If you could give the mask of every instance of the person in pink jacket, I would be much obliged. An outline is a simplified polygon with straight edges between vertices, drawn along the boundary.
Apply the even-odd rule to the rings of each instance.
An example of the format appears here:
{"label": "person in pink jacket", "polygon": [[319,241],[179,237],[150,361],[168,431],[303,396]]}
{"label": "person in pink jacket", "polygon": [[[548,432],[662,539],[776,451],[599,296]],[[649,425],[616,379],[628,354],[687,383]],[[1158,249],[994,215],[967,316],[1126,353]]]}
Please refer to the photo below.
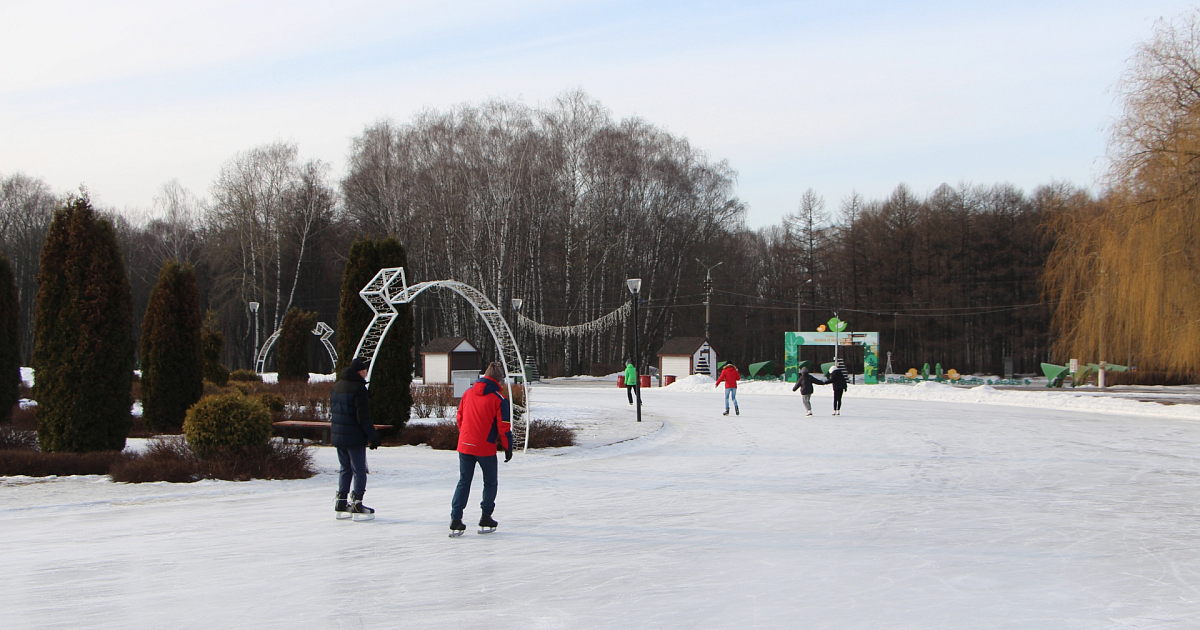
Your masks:
{"label": "person in pink jacket", "polygon": [[732,397],[735,414],[740,415],[736,396],[739,377],[739,373],[735,365],[731,363],[727,363],[722,370],[717,380],[715,386],[719,387],[723,381],[726,385],[725,394],[725,410],[723,415],[728,416],[730,400]]}

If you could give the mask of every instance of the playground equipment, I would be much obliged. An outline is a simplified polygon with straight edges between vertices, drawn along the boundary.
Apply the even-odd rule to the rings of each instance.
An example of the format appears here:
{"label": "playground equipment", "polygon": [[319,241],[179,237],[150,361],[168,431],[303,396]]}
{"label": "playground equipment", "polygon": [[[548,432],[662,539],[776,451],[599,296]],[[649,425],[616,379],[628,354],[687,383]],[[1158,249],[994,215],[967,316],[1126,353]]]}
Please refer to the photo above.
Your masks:
{"label": "playground equipment", "polygon": [[765,361],[748,365],[751,379],[772,380],[775,378],[775,372],[776,366],[774,361]]}
{"label": "playground equipment", "polygon": [[[1075,387],[1086,382],[1092,373],[1100,374],[1104,372],[1123,372],[1128,370],[1128,366],[1104,363],[1099,364],[1093,363],[1079,364],[1076,360],[1072,360],[1075,370],[1071,372],[1071,367],[1047,363],[1042,363],[1041,368],[1048,381],[1047,386],[1060,388],[1064,386],[1066,377],[1071,376],[1071,386]],[[1099,384],[1103,385],[1102,380]]]}

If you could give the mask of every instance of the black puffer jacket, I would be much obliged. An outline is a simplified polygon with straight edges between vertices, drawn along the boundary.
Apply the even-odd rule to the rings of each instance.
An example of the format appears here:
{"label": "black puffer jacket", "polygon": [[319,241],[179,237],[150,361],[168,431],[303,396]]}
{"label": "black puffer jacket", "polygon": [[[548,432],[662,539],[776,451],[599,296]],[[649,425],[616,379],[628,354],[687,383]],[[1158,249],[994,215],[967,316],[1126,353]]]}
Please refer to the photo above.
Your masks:
{"label": "black puffer jacket", "polygon": [[342,373],[331,391],[330,406],[332,418],[332,442],[335,447],[352,448],[364,447],[377,438],[377,433],[370,416],[368,393],[365,380],[350,368],[346,368]]}
{"label": "black puffer jacket", "polygon": [[792,391],[800,390],[803,395],[812,395],[814,391],[813,384],[818,383],[824,385],[829,383],[816,377],[804,370],[798,375],[799,377]]}
{"label": "black puffer jacket", "polygon": [[840,369],[835,369],[830,372],[828,383],[832,384],[834,391],[844,391],[848,388],[848,383],[845,372]]}

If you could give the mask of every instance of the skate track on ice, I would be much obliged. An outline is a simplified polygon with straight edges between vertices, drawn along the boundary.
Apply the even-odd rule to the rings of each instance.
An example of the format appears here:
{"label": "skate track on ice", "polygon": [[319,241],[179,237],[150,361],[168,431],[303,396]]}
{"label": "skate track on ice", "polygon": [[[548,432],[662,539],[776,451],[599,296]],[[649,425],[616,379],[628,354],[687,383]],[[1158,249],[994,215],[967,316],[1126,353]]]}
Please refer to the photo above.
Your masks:
{"label": "skate track on ice", "polygon": [[331,448],[318,449],[322,475],[303,481],[121,485],[97,477],[0,479],[0,627],[9,628],[1178,628],[1200,627],[1200,422],[1146,415],[1129,416],[958,403],[856,399],[851,388],[841,417],[831,417],[828,389],[817,390],[814,418],[802,418],[799,396],[741,395],[742,416],[721,417],[721,394],[648,390],[641,428],[618,387],[546,385],[536,395],[546,414],[606,428],[585,436],[585,447],[521,455],[501,465],[496,534],[475,534],[481,480],[477,474],[462,539],[447,539],[449,503],[457,475],[456,454],[412,446],[371,451],[367,503],[380,513],[373,523],[334,521],[331,508],[336,460]]}

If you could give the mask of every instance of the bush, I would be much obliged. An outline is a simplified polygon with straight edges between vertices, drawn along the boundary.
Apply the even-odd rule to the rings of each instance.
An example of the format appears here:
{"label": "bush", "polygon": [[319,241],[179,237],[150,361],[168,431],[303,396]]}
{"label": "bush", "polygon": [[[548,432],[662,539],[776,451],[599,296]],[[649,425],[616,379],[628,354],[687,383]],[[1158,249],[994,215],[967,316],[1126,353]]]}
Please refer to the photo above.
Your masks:
{"label": "bush", "polygon": [[0,450],[24,450],[37,451],[37,440],[36,431],[25,429],[17,429],[10,426],[0,425]]}
{"label": "bush", "polygon": [[12,411],[12,418],[10,426],[16,429],[23,429],[36,431],[38,427],[37,418],[37,408],[35,404],[27,407],[14,407]]}
{"label": "bush", "polygon": [[230,373],[228,379],[229,381],[242,382],[262,382],[262,377],[253,370],[243,369],[239,369]]}
{"label": "bush", "polygon": [[98,475],[107,474],[114,464],[123,460],[126,456],[121,451],[94,451],[86,453],[53,452],[47,453],[27,450],[0,450],[0,476],[12,476],[21,475],[37,477],[81,475]]}
{"label": "bush", "polygon": [[559,421],[534,419],[529,425],[529,448],[551,448],[572,446],[576,445],[574,431]]}
{"label": "bush", "polygon": [[133,455],[113,465],[109,472],[113,481],[137,483],[162,481],[180,483],[197,481],[204,478],[200,472],[200,460],[187,446],[186,442],[178,437],[161,437],[150,440],[144,453]]}
{"label": "bush", "polygon": [[160,431],[181,426],[188,409],[201,398],[203,390],[203,358],[201,346],[200,297],[194,272],[190,264],[180,265],[176,260],[169,260],[162,266],[157,282],[151,292],[142,325],[141,348],[143,422],[149,431]]}
{"label": "bush", "polygon": [[293,307],[287,313],[281,327],[280,336],[276,344],[276,350],[279,382],[296,381],[307,382],[310,373],[308,351],[312,336],[311,332],[316,326],[318,313]]}
{"label": "bush", "polygon": [[285,400],[283,396],[277,393],[269,392],[264,392],[257,396],[259,402],[271,412],[282,412],[285,408]]}
{"label": "bush", "polygon": [[450,383],[437,383],[433,384],[411,385],[413,403],[412,408],[413,413],[419,418],[440,417],[444,418],[454,402],[453,387]]}
{"label": "bush", "polygon": [[37,373],[34,395],[39,404],[39,446],[46,451],[89,452],[123,449],[131,425],[130,394],[134,363],[133,320],[131,289],[112,221],[101,217],[92,207],[86,194],[71,197],[54,215],[41,251],[35,319],[32,364]]}
{"label": "bush", "polygon": [[326,422],[330,420],[329,404],[331,388],[335,385],[331,382],[309,383],[293,381],[279,383],[276,390],[282,397],[284,401],[284,409],[276,414],[277,420],[318,421]]}
{"label": "bush", "polygon": [[457,424],[455,421],[443,420],[435,425],[427,442],[431,448],[439,450],[456,450],[459,436]]}
{"label": "bush", "polygon": [[273,430],[270,412],[259,400],[236,394],[230,394],[202,399],[189,410],[183,427],[188,445],[203,458],[223,450],[262,447],[266,446]]}

